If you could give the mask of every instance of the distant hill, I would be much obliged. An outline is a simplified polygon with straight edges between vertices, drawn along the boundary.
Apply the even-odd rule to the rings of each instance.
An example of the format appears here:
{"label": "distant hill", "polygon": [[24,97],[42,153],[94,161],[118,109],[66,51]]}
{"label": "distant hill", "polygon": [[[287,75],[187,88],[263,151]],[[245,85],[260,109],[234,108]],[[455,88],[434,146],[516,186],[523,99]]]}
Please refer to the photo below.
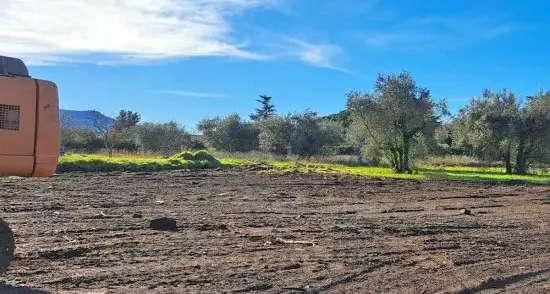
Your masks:
{"label": "distant hill", "polygon": [[72,110],[60,109],[60,118],[61,124],[63,128],[87,128],[93,130],[94,128],[94,121],[97,121],[110,127],[114,121],[114,119],[104,115],[102,113],[95,111],[84,111]]}

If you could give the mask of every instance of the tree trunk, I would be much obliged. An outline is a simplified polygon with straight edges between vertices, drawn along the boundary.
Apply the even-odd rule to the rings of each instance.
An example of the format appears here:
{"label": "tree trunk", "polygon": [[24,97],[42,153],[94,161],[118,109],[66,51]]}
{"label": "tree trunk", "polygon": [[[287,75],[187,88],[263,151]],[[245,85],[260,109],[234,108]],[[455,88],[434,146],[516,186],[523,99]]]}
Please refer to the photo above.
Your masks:
{"label": "tree trunk", "polygon": [[512,168],[510,154],[509,152],[505,154],[504,153],[504,158],[506,170],[506,174],[511,174],[513,173]]}
{"label": "tree trunk", "polygon": [[403,171],[403,154],[402,150],[400,150],[398,151],[399,157],[398,161],[399,163],[397,171],[398,173],[402,173]]}
{"label": "tree trunk", "polygon": [[399,161],[398,154],[396,150],[392,149],[393,150],[390,150],[392,158],[392,162],[391,162],[394,172],[398,172],[399,168]]}
{"label": "tree trunk", "polygon": [[525,137],[520,135],[517,149],[516,168],[516,173],[519,174],[523,175],[527,173],[526,163],[527,159],[527,157],[525,153]]}
{"label": "tree trunk", "polygon": [[358,164],[363,164],[363,150],[364,142],[361,140],[360,140],[357,145],[355,149],[355,154],[357,157]]}
{"label": "tree trunk", "polygon": [[402,172],[410,172],[409,165],[409,156],[410,144],[410,140],[408,137],[404,137],[403,147],[403,151],[404,155],[402,167]]}

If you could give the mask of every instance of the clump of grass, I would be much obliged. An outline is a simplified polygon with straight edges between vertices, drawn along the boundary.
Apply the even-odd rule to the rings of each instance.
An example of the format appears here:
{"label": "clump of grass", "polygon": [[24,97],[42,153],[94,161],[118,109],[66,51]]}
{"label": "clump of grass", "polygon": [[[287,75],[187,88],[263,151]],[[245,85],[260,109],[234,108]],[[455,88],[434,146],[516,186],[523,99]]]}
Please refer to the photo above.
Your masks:
{"label": "clump of grass", "polygon": [[169,159],[176,160],[198,161],[203,161],[215,163],[219,164],[219,161],[212,155],[206,151],[205,150],[201,150],[194,153],[192,153],[188,151],[185,151],[174,155]]}
{"label": "clump of grass", "polygon": [[186,151],[184,152],[178,153],[172,156],[171,159],[172,160],[194,160],[194,158],[195,158],[193,153]]}
{"label": "clump of grass", "polygon": [[203,161],[217,161],[217,159],[212,155],[206,151],[205,150],[201,150],[194,153],[194,160]]}
{"label": "clump of grass", "polygon": [[[101,155],[67,154],[60,158],[57,170],[58,173],[79,171],[82,172],[100,172],[123,171],[128,171],[132,172],[139,171],[148,171],[146,172],[169,170],[194,169],[219,168],[222,164],[213,157],[208,160],[197,160],[193,154],[193,159],[184,159],[184,155],[173,156],[168,158],[156,157],[119,156],[111,157]],[[189,156],[185,155],[186,158],[190,158]]]}

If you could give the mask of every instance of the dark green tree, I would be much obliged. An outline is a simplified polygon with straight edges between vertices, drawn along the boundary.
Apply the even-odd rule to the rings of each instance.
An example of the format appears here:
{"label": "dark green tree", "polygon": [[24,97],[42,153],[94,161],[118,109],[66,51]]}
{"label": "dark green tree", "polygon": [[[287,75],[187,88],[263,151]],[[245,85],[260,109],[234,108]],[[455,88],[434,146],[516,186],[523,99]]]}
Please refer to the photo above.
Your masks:
{"label": "dark green tree", "polygon": [[250,119],[254,121],[263,120],[271,117],[276,114],[275,108],[271,101],[273,97],[265,95],[259,95],[260,99],[255,100],[260,103],[261,107],[255,109],[255,113],[250,115]]}
{"label": "dark green tree", "polygon": [[129,129],[130,128],[135,126],[140,122],[141,118],[140,114],[139,113],[128,110],[121,110],[115,120],[113,124],[113,129],[118,132]]}

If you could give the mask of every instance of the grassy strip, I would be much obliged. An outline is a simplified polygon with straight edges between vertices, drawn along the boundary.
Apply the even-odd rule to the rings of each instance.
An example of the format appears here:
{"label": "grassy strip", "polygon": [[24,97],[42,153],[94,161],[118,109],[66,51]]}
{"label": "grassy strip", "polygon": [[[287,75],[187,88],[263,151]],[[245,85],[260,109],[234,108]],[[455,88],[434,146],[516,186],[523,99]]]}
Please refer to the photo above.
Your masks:
{"label": "grassy strip", "polygon": [[111,157],[100,155],[66,154],[60,158],[57,170],[58,173],[79,171],[84,172],[100,172],[123,171],[128,171],[132,172],[139,171],[145,171],[150,172],[168,170],[195,169],[203,169],[220,167],[221,163],[213,158],[196,158],[192,157],[187,160],[180,158],[179,154],[169,158],[157,157],[145,157],[123,156]]}
{"label": "grassy strip", "polygon": [[508,175],[504,173],[504,169],[491,167],[492,168],[470,167],[442,167],[424,166],[418,167],[417,172],[410,174],[394,174],[390,168],[381,167],[351,166],[336,164],[313,163],[305,161],[293,161],[257,160],[226,158],[219,159],[223,165],[232,166],[264,166],[268,172],[295,172],[306,173],[310,172],[321,173],[331,173],[386,178],[423,180],[427,179],[444,180],[457,180],[478,181],[499,183],[516,182],[538,184],[550,184],[550,174],[538,170],[538,174],[522,175]]}
{"label": "grassy strip", "polygon": [[507,175],[502,168],[462,167],[458,166],[448,167],[420,166],[414,174],[394,174],[390,168],[380,167],[354,166],[339,164],[316,163],[304,161],[267,160],[224,158],[218,160],[208,153],[203,151],[193,153],[184,152],[168,158],[160,157],[119,156],[111,157],[100,155],[67,154],[61,157],[58,167],[58,173],[75,171],[92,172],[125,171],[152,171],[213,168],[224,167],[262,167],[266,172],[271,173],[289,172],[347,174],[353,175],[385,178],[421,180],[425,179],[448,180],[485,181],[498,183],[515,182],[538,184],[550,184],[550,176],[548,172],[540,171],[536,174],[524,175]]}

